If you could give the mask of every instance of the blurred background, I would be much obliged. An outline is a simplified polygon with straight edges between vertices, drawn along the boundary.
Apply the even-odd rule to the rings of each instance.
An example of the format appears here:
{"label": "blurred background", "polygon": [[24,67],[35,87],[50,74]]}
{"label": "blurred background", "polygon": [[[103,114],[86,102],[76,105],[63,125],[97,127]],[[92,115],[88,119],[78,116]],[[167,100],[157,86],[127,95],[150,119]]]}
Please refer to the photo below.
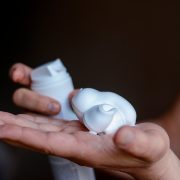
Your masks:
{"label": "blurred background", "polygon": [[[20,86],[12,83],[8,76],[8,70],[15,62],[21,62],[33,67],[57,58],[61,58],[69,71],[77,88],[82,87],[92,87],[101,90],[113,91],[128,99],[134,106],[137,111],[138,117],[138,121],[149,118],[156,117],[166,111],[179,92],[180,88],[180,20],[179,1],[125,1],[115,0],[109,1],[105,0],[91,1],[76,0],[28,1],[14,1],[11,0],[1,3],[1,39],[0,70],[1,74],[0,79],[0,109],[14,113],[21,111],[13,105],[11,98],[13,91]],[[6,180],[19,180],[23,179],[30,180],[53,180],[51,169],[46,156],[26,150],[11,147],[1,142],[0,147],[0,171],[1,179]],[[116,179],[97,171],[97,179]]]}

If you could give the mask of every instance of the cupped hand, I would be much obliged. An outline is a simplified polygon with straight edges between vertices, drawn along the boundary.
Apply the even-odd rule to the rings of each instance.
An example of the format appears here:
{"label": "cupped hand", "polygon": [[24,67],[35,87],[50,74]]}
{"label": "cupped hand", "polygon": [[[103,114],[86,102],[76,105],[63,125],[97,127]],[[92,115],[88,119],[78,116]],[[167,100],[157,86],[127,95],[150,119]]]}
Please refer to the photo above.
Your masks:
{"label": "cupped hand", "polygon": [[[144,123],[136,125],[135,127],[125,126],[119,129],[115,135],[96,135],[90,134],[84,126],[78,121],[69,121],[59,120],[33,114],[27,114],[15,115],[4,112],[0,112],[0,139],[36,150],[44,153],[62,157],[69,159],[79,164],[98,168],[118,171],[127,173],[138,179],[157,179],[166,176],[169,171],[177,170],[178,164],[179,162],[169,147],[169,139],[165,131],[161,127],[151,123]],[[172,174],[171,179],[175,179]]]}

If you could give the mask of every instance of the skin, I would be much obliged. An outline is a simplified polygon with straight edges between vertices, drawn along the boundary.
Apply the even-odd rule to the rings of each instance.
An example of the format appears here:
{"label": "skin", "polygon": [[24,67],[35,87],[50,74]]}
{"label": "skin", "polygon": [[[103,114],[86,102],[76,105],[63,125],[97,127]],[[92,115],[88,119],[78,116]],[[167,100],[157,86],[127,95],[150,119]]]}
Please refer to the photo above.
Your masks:
{"label": "skin", "polygon": [[[71,160],[79,164],[101,169],[115,172],[124,176],[124,179],[130,179],[163,180],[178,180],[180,176],[180,164],[179,160],[170,147],[170,143],[169,138],[165,130],[161,127],[153,123],[141,123],[136,125],[135,127],[125,126],[121,128],[113,135],[103,135],[99,136],[90,134],[84,126],[78,121],[74,121],[68,122],[61,119],[54,119],[49,117],[36,114],[25,114],[15,115],[4,112],[0,112],[0,139],[12,144],[32,149],[44,153],[63,157]],[[22,88],[16,91],[13,96],[14,102],[19,106],[29,110],[38,112],[42,114],[47,114],[51,115],[60,112],[60,105],[55,100],[40,95],[27,89]],[[10,76],[14,82],[24,84],[22,85],[30,86],[31,82],[30,77],[31,69],[23,64],[15,64],[10,71]],[[77,92],[73,92],[70,96],[70,98]],[[50,104],[56,104],[53,108]],[[163,123],[160,120],[159,122],[160,126]]]}

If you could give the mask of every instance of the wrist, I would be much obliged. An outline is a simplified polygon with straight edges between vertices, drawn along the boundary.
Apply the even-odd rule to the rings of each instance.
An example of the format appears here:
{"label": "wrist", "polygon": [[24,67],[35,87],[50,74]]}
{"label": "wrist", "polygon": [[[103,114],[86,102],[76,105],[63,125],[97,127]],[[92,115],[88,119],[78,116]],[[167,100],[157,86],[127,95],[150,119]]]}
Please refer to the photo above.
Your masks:
{"label": "wrist", "polygon": [[174,153],[170,150],[169,150],[163,158],[158,161],[154,163],[150,166],[146,168],[138,169],[133,175],[136,179],[141,180],[171,180],[179,180],[180,178],[180,162],[179,160]]}

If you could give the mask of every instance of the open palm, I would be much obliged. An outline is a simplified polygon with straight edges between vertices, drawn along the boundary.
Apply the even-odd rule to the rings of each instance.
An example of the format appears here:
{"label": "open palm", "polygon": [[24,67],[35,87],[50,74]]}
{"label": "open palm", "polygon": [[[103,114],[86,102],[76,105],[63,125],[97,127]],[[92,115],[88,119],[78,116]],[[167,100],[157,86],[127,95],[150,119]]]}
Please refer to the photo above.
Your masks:
{"label": "open palm", "polygon": [[133,127],[126,126],[122,128],[114,135],[96,135],[90,134],[84,126],[78,121],[66,121],[33,114],[25,114],[15,115],[4,112],[0,112],[0,138],[11,143],[30,148],[44,153],[63,157],[71,160],[79,164],[103,169],[116,170],[132,174],[136,174],[136,170],[160,161],[165,155],[169,153],[169,144],[164,140],[168,138],[163,129],[156,125],[148,123],[143,123]]}

